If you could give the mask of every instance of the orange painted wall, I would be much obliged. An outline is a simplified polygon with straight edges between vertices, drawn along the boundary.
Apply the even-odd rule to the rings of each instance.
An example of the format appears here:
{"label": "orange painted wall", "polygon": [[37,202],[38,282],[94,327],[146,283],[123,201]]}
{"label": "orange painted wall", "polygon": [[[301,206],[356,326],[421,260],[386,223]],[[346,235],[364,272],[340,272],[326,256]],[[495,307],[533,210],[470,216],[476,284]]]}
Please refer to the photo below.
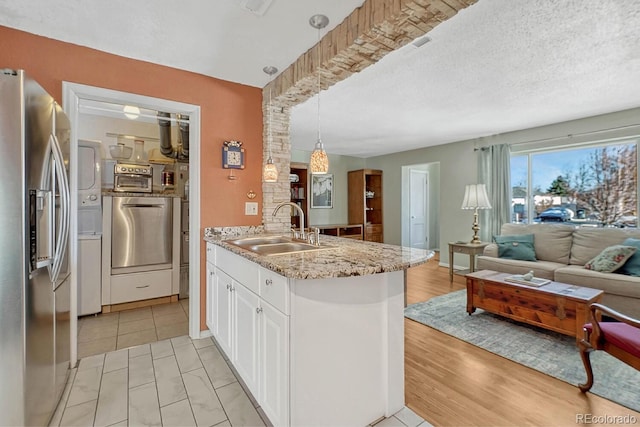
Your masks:
{"label": "orange painted wall", "polygon": [[[244,216],[244,202],[248,200],[246,194],[250,189],[257,193],[255,200],[262,200],[261,172],[262,162],[262,130],[261,89],[217,79],[198,74],[114,55],[68,43],[61,42],[0,26],[0,68],[23,69],[43,86],[62,105],[62,81],[66,81],[193,104],[201,106],[201,159],[191,159],[201,163],[201,226],[260,225],[262,216]],[[246,169],[233,172],[239,178],[233,182],[227,179],[229,172],[221,167],[221,153],[223,141],[232,139],[242,141],[246,151]],[[205,294],[205,245],[201,242],[201,295]],[[201,328],[205,328],[204,304],[206,299],[201,298]],[[202,238],[203,232],[202,228],[198,236],[192,231],[192,236]]]}

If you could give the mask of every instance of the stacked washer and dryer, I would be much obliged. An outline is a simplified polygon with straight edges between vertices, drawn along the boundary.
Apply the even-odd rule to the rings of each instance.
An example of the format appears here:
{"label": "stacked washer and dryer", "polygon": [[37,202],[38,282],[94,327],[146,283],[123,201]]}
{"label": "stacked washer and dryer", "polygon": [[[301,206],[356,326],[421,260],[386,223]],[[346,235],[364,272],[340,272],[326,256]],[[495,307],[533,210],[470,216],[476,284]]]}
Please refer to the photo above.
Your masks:
{"label": "stacked washer and dryer", "polygon": [[79,140],[78,145],[78,280],[78,315],[82,316],[101,312],[101,257],[102,235],[102,160],[104,156],[103,147],[101,141]]}

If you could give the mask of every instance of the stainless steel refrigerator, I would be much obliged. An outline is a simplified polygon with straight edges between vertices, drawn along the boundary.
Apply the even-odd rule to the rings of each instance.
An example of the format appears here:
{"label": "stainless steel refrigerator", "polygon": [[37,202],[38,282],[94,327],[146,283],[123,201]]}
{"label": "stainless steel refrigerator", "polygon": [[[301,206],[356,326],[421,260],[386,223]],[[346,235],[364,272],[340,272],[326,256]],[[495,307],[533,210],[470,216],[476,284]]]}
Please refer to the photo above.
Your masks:
{"label": "stainless steel refrigerator", "polygon": [[0,69],[0,344],[0,425],[47,425],[57,405],[68,377],[70,365],[70,290],[67,252],[69,228],[69,193],[68,176],[70,128],[68,119],[54,100],[42,87],[19,70]]}

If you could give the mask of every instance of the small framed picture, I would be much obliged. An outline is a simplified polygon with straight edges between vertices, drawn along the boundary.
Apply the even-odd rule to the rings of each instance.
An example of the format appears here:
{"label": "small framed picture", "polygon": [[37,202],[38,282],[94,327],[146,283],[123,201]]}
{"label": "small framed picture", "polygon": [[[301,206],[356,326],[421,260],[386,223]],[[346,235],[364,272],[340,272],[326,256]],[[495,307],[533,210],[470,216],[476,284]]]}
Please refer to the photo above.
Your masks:
{"label": "small framed picture", "polygon": [[333,208],[333,174],[317,174],[315,175],[311,175],[311,208]]}

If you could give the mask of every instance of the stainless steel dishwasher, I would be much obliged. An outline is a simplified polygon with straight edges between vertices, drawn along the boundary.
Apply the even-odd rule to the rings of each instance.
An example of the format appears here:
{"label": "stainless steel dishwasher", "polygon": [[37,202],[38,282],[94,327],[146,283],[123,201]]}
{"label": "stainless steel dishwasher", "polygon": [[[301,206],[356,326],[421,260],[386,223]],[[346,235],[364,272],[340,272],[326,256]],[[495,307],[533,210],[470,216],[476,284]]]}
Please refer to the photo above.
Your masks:
{"label": "stainless steel dishwasher", "polygon": [[168,269],[172,267],[173,231],[172,199],[164,197],[113,197],[112,224],[112,251],[111,262],[112,274],[120,274],[155,270]]}

